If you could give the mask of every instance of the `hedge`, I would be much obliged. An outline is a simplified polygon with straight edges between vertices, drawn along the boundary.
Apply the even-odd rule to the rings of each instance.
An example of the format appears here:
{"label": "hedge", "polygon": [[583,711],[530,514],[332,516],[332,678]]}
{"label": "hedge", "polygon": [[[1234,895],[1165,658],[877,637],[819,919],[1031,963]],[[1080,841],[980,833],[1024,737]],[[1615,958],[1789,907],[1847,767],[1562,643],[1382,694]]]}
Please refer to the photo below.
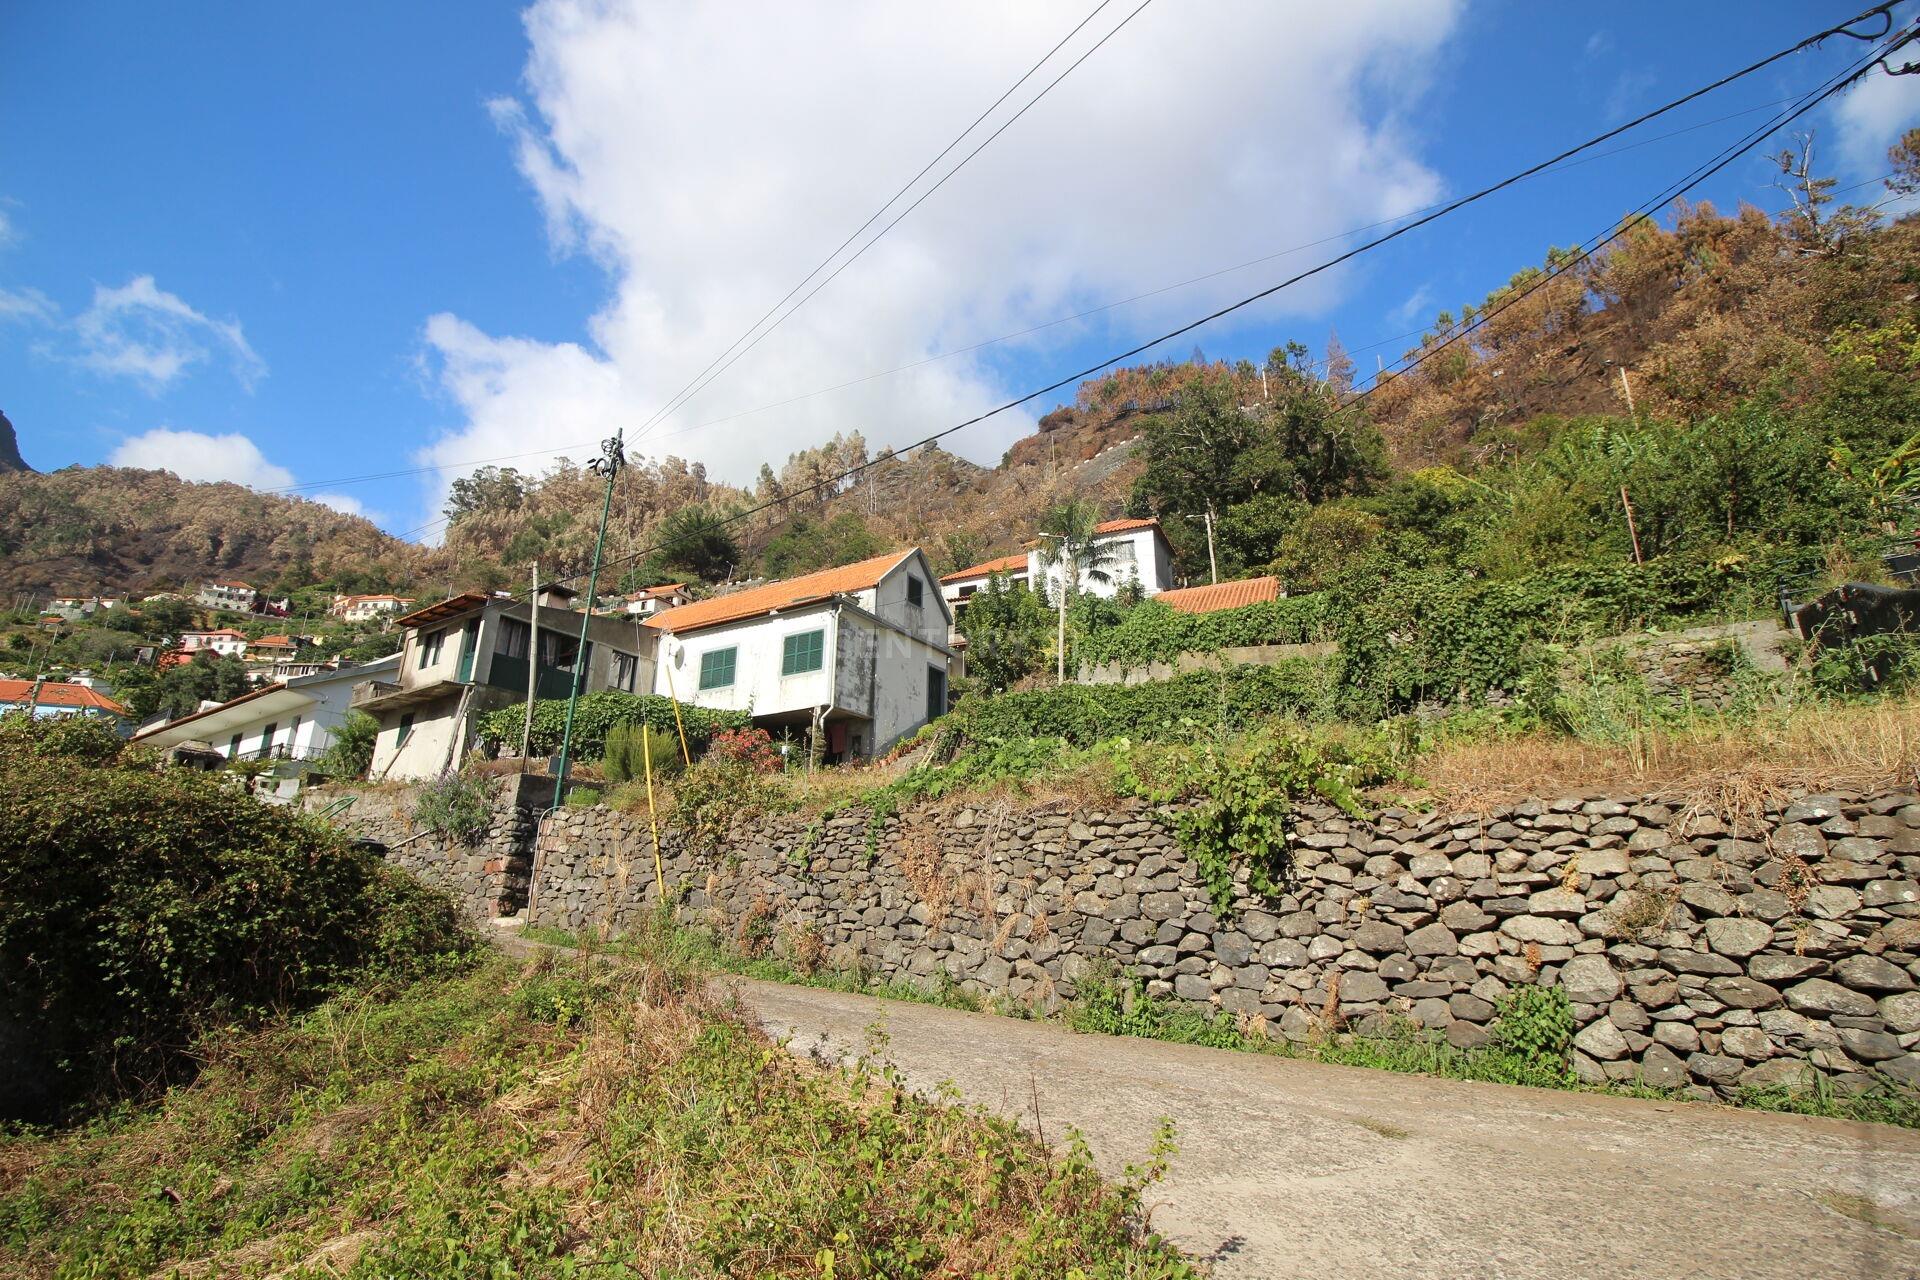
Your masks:
{"label": "hedge", "polygon": [[[603,753],[608,732],[618,723],[646,724],[654,733],[675,733],[674,701],[661,695],[606,691],[583,695],[577,703],[571,751],[575,759],[598,759]],[[702,748],[716,732],[747,727],[751,720],[747,712],[708,709],[682,703],[679,709],[690,744]],[[559,750],[566,717],[566,700],[542,700],[535,703],[529,751],[537,755],[551,755]],[[518,751],[525,718],[525,704],[520,702],[482,716],[477,727],[481,739],[492,747]]]}
{"label": "hedge", "polygon": [[1190,673],[1170,679],[1134,685],[1065,685],[1043,690],[1005,694],[962,704],[948,726],[969,741],[988,743],[1043,736],[1061,737],[1080,747],[1114,737],[1169,738],[1192,736],[1224,727],[1242,727],[1264,717],[1286,714],[1314,717],[1327,713],[1332,674],[1325,662],[1293,657],[1269,666],[1246,666]]}
{"label": "hedge", "polygon": [[34,721],[16,712],[0,724],[0,1013],[0,1116],[56,1119],[81,1103],[137,1093],[179,1075],[200,1032],[317,1002],[342,985],[379,975],[401,980],[454,963],[478,945],[451,903],[296,809],[259,803],[231,775],[157,767],[95,722]]}
{"label": "hedge", "polygon": [[1074,654],[1080,662],[1099,664],[1115,662],[1139,667],[1154,661],[1166,662],[1185,652],[1212,652],[1231,647],[1316,642],[1333,638],[1331,602],[1325,593],[1312,593],[1202,614],[1182,613],[1150,598],[1131,610],[1119,624],[1080,637]]}

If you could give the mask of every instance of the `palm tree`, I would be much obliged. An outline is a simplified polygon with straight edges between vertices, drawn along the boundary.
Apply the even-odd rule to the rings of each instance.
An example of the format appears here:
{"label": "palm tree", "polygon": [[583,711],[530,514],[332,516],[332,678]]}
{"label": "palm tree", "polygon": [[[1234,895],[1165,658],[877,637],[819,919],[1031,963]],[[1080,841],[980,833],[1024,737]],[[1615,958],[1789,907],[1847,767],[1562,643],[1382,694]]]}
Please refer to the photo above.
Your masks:
{"label": "palm tree", "polygon": [[1097,510],[1092,502],[1077,498],[1049,511],[1042,521],[1039,557],[1043,572],[1058,567],[1060,584],[1057,593],[1057,682],[1065,683],[1066,610],[1072,598],[1079,594],[1082,582],[1111,583],[1113,570],[1121,561],[1113,543],[1098,540],[1095,531],[1099,522]]}

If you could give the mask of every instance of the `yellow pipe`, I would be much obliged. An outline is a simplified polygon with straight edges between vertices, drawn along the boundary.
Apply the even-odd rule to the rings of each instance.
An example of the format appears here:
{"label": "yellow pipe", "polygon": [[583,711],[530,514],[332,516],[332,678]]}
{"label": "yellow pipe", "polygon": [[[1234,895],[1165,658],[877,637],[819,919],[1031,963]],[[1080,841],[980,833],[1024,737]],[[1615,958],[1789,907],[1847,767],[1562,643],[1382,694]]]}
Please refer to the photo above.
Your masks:
{"label": "yellow pipe", "polygon": [[643,762],[655,867],[657,892],[662,903],[666,902],[660,842],[651,770],[650,733],[648,727],[643,721]]}
{"label": "yellow pipe", "polygon": [[662,662],[662,668],[666,674],[670,699],[673,709],[685,766],[691,768],[691,759],[681,714],[681,709],[677,697],[671,672],[671,664]]}

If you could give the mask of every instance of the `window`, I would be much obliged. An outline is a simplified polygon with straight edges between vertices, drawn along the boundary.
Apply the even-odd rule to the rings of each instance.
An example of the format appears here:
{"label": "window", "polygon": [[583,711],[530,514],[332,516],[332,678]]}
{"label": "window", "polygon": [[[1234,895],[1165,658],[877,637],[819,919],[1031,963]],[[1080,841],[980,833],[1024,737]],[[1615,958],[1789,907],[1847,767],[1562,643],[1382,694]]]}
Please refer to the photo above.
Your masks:
{"label": "window", "polygon": [[231,737],[227,754],[229,760],[238,759],[240,754],[243,735],[235,732]]}
{"label": "window", "polygon": [[258,755],[260,759],[269,758],[273,750],[274,738],[278,727],[277,722],[269,722],[264,728]]}
{"label": "window", "polygon": [[701,656],[698,688],[702,690],[729,687],[736,683],[737,647],[729,647],[723,649],[708,651]]}
{"label": "window", "polygon": [[615,650],[612,655],[613,664],[612,685],[615,689],[628,692],[634,692],[637,678],[638,661],[637,656]]}
{"label": "window", "polygon": [[440,659],[446,632],[444,630],[435,632],[423,638],[420,642],[420,657],[418,663],[418,669],[425,669],[438,663]]}
{"label": "window", "polygon": [[822,670],[824,654],[824,629],[786,636],[783,643],[782,674],[784,676]]}
{"label": "window", "polygon": [[1123,565],[1132,566],[1137,563],[1137,557],[1135,544],[1130,538],[1116,541],[1107,545],[1107,549],[1116,563]]}
{"label": "window", "polygon": [[928,669],[928,678],[926,700],[926,719],[930,721],[946,713],[947,709],[947,673],[944,668],[930,665]]}
{"label": "window", "polygon": [[287,744],[289,755],[298,750],[298,735],[304,718],[296,716],[289,726],[289,734]]}
{"label": "window", "polygon": [[408,712],[402,715],[399,722],[396,743],[396,748],[403,746],[410,737],[415,719],[414,713]]}
{"label": "window", "polygon": [[553,630],[543,629],[540,635],[540,661],[542,665],[565,671],[572,671],[579,652],[579,641],[577,637]]}
{"label": "window", "polygon": [[530,642],[531,628],[529,623],[510,618],[502,618],[496,641],[496,653],[507,658],[523,659],[527,657]]}
{"label": "window", "polygon": [[909,606],[916,608],[922,607],[924,600],[924,585],[917,577],[909,575],[907,579],[906,599]]}

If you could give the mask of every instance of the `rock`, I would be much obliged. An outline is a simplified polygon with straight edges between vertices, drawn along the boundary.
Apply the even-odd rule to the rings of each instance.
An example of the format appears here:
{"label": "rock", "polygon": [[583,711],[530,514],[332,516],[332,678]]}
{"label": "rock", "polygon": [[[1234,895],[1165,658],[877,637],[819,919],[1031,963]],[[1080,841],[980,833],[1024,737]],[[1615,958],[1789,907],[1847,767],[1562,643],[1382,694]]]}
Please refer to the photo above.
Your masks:
{"label": "rock", "polygon": [[1740,974],[1741,967],[1729,958],[1711,953],[1690,951],[1677,948],[1666,948],[1661,951],[1659,957],[1662,964],[1679,973],[1708,977],[1717,976],[1734,976]]}
{"label": "rock", "polygon": [[1815,978],[1786,989],[1785,999],[1788,1006],[1796,1012],[1866,1016],[1876,1012],[1875,1002],[1867,996],[1826,980]]}
{"label": "rock", "polygon": [[1893,1031],[1904,1035],[1920,1031],[1920,991],[1888,996],[1878,1002],[1879,1014]]}
{"label": "rock", "polygon": [[1577,927],[1569,921],[1526,915],[1510,917],[1501,923],[1499,933],[1523,943],[1531,942],[1547,945],[1573,945],[1583,938]]}
{"label": "rock", "polygon": [[1551,918],[1575,919],[1587,912],[1587,906],[1585,896],[1575,891],[1563,888],[1553,888],[1532,893],[1528,899],[1528,911],[1531,915]]}
{"label": "rock", "polygon": [[1645,1033],[1651,1025],[1651,1018],[1641,1006],[1626,1000],[1617,1000],[1608,1006],[1607,1015],[1609,1020],[1624,1032]]}
{"label": "rock", "polygon": [[1755,956],[1749,963],[1748,970],[1752,977],[1763,982],[1787,982],[1823,971],[1827,967],[1824,961],[1807,957],[1768,954]]}
{"label": "rock", "polygon": [[1212,936],[1211,943],[1214,956],[1219,963],[1229,968],[1237,968],[1247,963],[1252,958],[1253,942],[1246,934],[1235,932],[1216,933]]}
{"label": "rock", "polygon": [[1485,1047],[1491,1040],[1490,1034],[1485,1028],[1467,1020],[1456,1020],[1447,1026],[1446,1035],[1448,1043],[1457,1049],[1468,1050]]}
{"label": "rock", "polygon": [[1599,1061],[1612,1061],[1626,1056],[1629,1052],[1629,1046],[1621,1031],[1606,1019],[1596,1019],[1574,1037],[1573,1045],[1584,1053]]}
{"label": "rock", "polygon": [[1911,880],[1875,880],[1867,885],[1863,893],[1863,906],[1877,908],[1920,902],[1920,885]]}
{"label": "rock", "polygon": [[1710,948],[1718,954],[1743,959],[1764,949],[1772,942],[1773,926],[1763,922],[1732,917],[1710,919],[1706,922],[1705,931]]}
{"label": "rock", "polygon": [[1851,914],[1861,906],[1863,896],[1855,890],[1840,886],[1823,884],[1815,887],[1808,893],[1805,908],[1807,914],[1819,919],[1834,920]]}
{"label": "rock", "polygon": [[1776,829],[1771,843],[1775,854],[1782,857],[1797,856],[1805,861],[1812,862],[1823,860],[1827,854],[1828,843],[1825,836],[1816,828],[1796,822],[1789,822]]}
{"label": "rock", "polygon": [[1699,1034],[1691,1025],[1683,1022],[1658,1022],[1653,1027],[1651,1034],[1654,1040],[1680,1053],[1696,1052],[1700,1047]]}
{"label": "rock", "polygon": [[1426,1029],[1443,1029],[1452,1023],[1453,1016],[1446,1000],[1435,998],[1426,998],[1415,1002],[1410,1013],[1412,1020]]}
{"label": "rock", "polygon": [[1404,982],[1417,976],[1418,971],[1410,959],[1403,955],[1393,955],[1381,960],[1376,971],[1384,980],[1391,982]]}
{"label": "rock", "polygon": [[1174,978],[1174,995],[1181,1000],[1196,1003],[1203,1003],[1210,1000],[1212,993],[1212,985],[1205,976],[1193,974],[1181,974]]}
{"label": "rock", "polygon": [[1569,1063],[1574,1076],[1581,1083],[1595,1086],[1608,1084],[1610,1078],[1600,1063],[1585,1053],[1575,1050],[1570,1052]]}
{"label": "rock", "polygon": [[1292,938],[1276,938],[1262,944],[1253,957],[1258,963],[1277,969],[1299,969],[1309,964],[1308,948]]}
{"label": "rock", "polygon": [[1476,1023],[1486,1023],[1494,1017],[1495,1005],[1472,994],[1459,993],[1450,997],[1448,1001],[1450,1010],[1455,1018]]}
{"label": "rock", "polygon": [[1656,1043],[1648,1046],[1639,1059],[1639,1078],[1649,1087],[1666,1090],[1677,1089],[1688,1083],[1688,1073],[1685,1064],[1670,1050],[1662,1044]]}
{"label": "rock", "polygon": [[1441,924],[1460,934],[1474,933],[1488,928],[1495,918],[1468,901],[1451,902],[1441,910],[1439,918]]}
{"label": "rock", "polygon": [[1354,932],[1352,944],[1360,949],[1375,954],[1390,954],[1404,950],[1406,945],[1406,931],[1398,926],[1386,922],[1370,921],[1359,926]]}
{"label": "rock", "polygon": [[1899,1057],[1882,1061],[1875,1065],[1878,1071],[1911,1088],[1920,1088],[1920,1054],[1907,1053]]}
{"label": "rock", "polygon": [[1739,1084],[1743,1087],[1765,1089],[1783,1086],[1793,1091],[1805,1087],[1812,1069],[1807,1063],[1794,1058],[1784,1057],[1771,1059],[1748,1068],[1739,1078]]}
{"label": "rock", "polygon": [[1416,930],[1406,937],[1407,948],[1414,956],[1444,956],[1457,954],[1459,949],[1457,936],[1444,925],[1434,923]]}
{"label": "rock", "polygon": [[1721,1046],[1723,1053],[1738,1056],[1748,1061],[1759,1061],[1771,1055],[1772,1047],[1765,1032],[1756,1027],[1736,1027],[1727,1027],[1722,1033]]}
{"label": "rock", "polygon": [[1341,1003],[1373,1003],[1386,999],[1388,992],[1387,984],[1375,974],[1362,971],[1350,971],[1343,974],[1340,981],[1339,999]]}
{"label": "rock", "polygon": [[1173,891],[1161,891],[1147,894],[1141,900],[1142,910],[1149,918],[1160,921],[1174,919],[1184,916],[1187,910],[1187,902],[1184,894]]}
{"label": "rock", "polygon": [[1754,1010],[1770,1008],[1781,1003],[1781,993],[1774,988],[1747,978],[1729,976],[1710,978],[1706,985],[1707,992],[1714,999],[1736,1009]]}
{"label": "rock", "polygon": [[1863,1062],[1874,1063],[1898,1057],[1905,1051],[1896,1038],[1883,1032],[1844,1028],[1839,1030],[1838,1036],[1842,1046],[1851,1056]]}
{"label": "rock", "polygon": [[1877,956],[1859,954],[1846,957],[1833,966],[1834,977],[1842,984],[1850,988],[1879,993],[1897,993],[1914,990],[1915,983],[1905,970]]}
{"label": "rock", "polygon": [[1694,1078],[1710,1084],[1725,1087],[1735,1085],[1745,1068],[1745,1063],[1740,1059],[1696,1051],[1687,1058],[1686,1065],[1690,1073]]}
{"label": "rock", "polygon": [[1703,882],[1690,882],[1683,886],[1679,895],[1680,901],[1702,914],[1709,916],[1732,916],[1740,910],[1739,901],[1730,893],[1716,884]]}
{"label": "rock", "polygon": [[1623,981],[1609,960],[1603,955],[1580,955],[1567,962],[1561,972],[1559,981],[1570,999],[1577,1003],[1603,1004],[1614,1000],[1622,991]]}

